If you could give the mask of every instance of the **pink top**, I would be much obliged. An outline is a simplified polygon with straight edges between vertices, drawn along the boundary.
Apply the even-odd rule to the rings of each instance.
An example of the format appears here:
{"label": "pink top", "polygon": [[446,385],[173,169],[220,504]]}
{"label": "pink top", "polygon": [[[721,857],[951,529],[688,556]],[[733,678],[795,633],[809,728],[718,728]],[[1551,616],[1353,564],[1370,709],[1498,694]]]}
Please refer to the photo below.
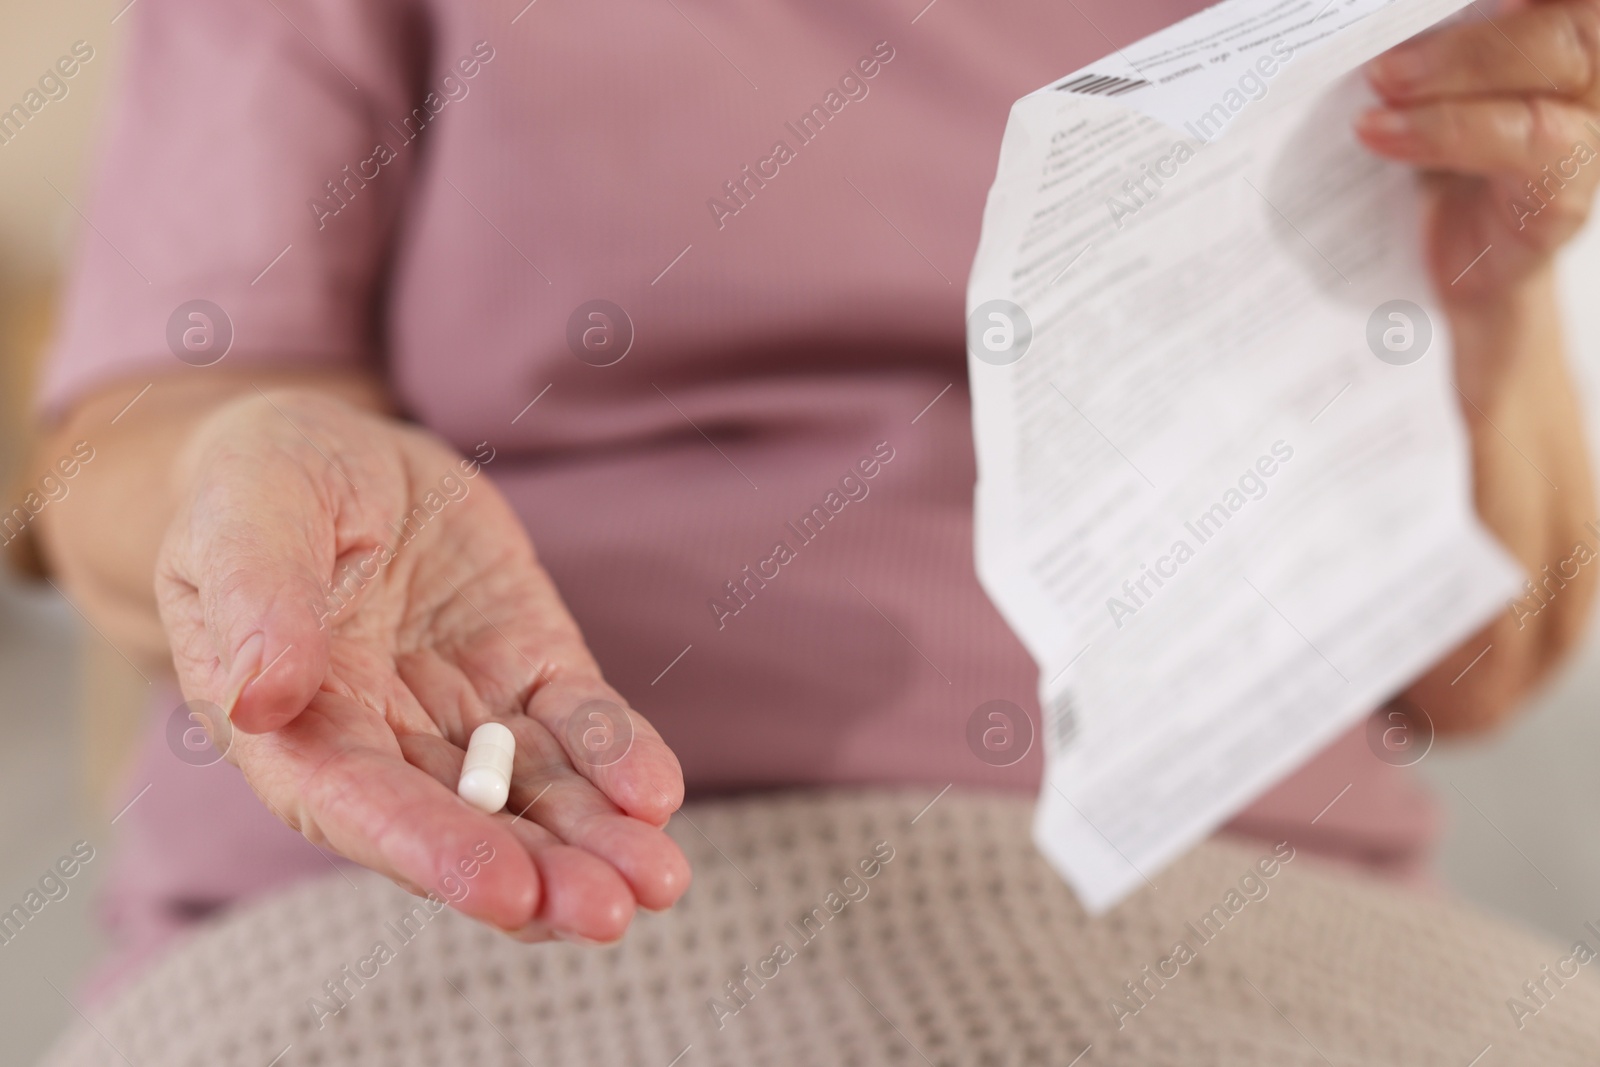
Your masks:
{"label": "pink top", "polygon": [[[407,413],[464,449],[487,439],[498,452],[490,473],[518,509],[611,682],[656,724],[681,758],[692,792],[811,783],[924,783],[1036,789],[1039,751],[1007,769],[988,766],[967,748],[966,720],[979,703],[1006,698],[1036,714],[1034,667],[975,582],[971,522],[974,472],[963,344],[963,291],[1009,105],[1020,95],[1204,5],[1194,1],[814,0],[803,2],[428,0],[144,0],[128,12],[132,42],[43,399],[51,409],[109,379],[130,379],[129,397],[158,373],[204,374],[169,351],[169,319],[188,300],[211,300],[232,320],[231,365],[367,365],[384,373]],[[1353,785],[1304,840],[1391,864],[1415,857],[1433,822],[1422,795],[1353,735],[1253,808],[1249,826],[1282,837]],[[594,300],[620,305],[628,319],[588,317]]]}

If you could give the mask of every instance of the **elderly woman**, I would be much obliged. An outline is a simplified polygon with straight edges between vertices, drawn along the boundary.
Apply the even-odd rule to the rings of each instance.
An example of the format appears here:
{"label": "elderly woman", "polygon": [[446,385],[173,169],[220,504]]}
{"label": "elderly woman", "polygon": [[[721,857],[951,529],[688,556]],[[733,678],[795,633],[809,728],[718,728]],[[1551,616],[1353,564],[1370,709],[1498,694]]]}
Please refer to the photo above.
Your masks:
{"label": "elderly woman", "polygon": [[[973,462],[964,374],[962,287],[1009,102],[1025,91],[1202,6],[1193,0],[834,5],[594,4],[331,0],[238,4],[145,0],[129,11],[130,53],[45,391],[50,459],[88,441],[95,458],[37,524],[46,556],[87,617],[128,656],[172,665],[185,698],[219,705],[230,767],[200,775],[153,741],[131,781],[152,790],[119,827],[127,836],[111,895],[130,930],[143,912],[186,917],[281,879],[294,864],[259,812],[415,891],[435,891],[471,862],[470,892],[449,894],[460,910],[519,939],[615,940],[638,908],[666,909],[685,891],[691,872],[663,827],[686,794],[823,783],[914,783],[1036,789],[1039,755],[996,769],[967,749],[964,724],[975,706],[1000,697],[1033,709],[1034,668],[974,580],[971,544]],[[1585,219],[1600,166],[1545,170],[1600,142],[1600,3],[1560,0],[1461,22],[1381,58],[1370,74],[1383,103],[1359,120],[1368,147],[1422,170],[1432,199],[1423,239],[1450,317],[1482,518],[1531,573],[1568,556],[1592,510],[1587,466],[1558,330],[1552,257]],[[1352,733],[1241,815],[1234,828],[1397,872],[1416,870],[1433,829],[1427,798]],[[1507,614],[1413,684],[1441,731],[1479,730],[1504,718],[1573,643],[1594,585],[1585,570],[1534,616]],[[492,719],[514,731],[518,750],[507,812],[478,813],[453,794],[470,731]],[[788,531],[843,480],[850,503],[801,538]],[[753,567],[781,540],[792,550],[778,569]],[[1462,686],[1449,684],[1487,642],[1495,646]],[[1327,797],[1349,782],[1349,796],[1311,825]]]}

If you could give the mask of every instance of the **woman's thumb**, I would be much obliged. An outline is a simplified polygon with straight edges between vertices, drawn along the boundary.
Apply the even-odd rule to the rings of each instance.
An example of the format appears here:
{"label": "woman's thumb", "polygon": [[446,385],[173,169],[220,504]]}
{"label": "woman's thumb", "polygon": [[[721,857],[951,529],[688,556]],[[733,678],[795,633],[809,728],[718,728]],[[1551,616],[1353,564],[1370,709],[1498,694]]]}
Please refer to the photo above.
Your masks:
{"label": "woman's thumb", "polygon": [[334,547],[333,521],[316,495],[294,485],[271,487],[260,480],[247,485],[235,483],[216,492],[205,508],[212,514],[196,529],[194,573],[207,636],[212,640],[223,678],[218,702],[236,727],[249,733],[269,732],[289,723],[307,707],[319,689],[327,671],[331,634],[327,616],[327,575],[332,574]]}
{"label": "woman's thumb", "polygon": [[218,615],[227,619],[216,640],[227,672],[220,701],[224,712],[236,727],[248,733],[267,733],[289,723],[309,705],[319,688],[328,666],[328,635],[326,629],[319,629],[312,605],[286,602],[281,591],[253,596],[246,582],[219,598]]}

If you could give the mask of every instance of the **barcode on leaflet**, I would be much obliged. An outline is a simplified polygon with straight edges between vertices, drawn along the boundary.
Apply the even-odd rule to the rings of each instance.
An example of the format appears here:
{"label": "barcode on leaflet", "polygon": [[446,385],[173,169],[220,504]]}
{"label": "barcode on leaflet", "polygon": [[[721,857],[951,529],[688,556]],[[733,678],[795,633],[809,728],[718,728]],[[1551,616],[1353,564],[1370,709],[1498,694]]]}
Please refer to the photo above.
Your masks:
{"label": "barcode on leaflet", "polygon": [[1075,704],[1070,692],[1062,692],[1050,701],[1045,709],[1045,724],[1047,755],[1057,757],[1065,753],[1075,738],[1078,731],[1078,723]]}
{"label": "barcode on leaflet", "polygon": [[1098,95],[1115,96],[1150,85],[1149,80],[1102,75],[1090,73],[1082,75],[1056,87],[1060,91],[1066,91],[1086,95]]}

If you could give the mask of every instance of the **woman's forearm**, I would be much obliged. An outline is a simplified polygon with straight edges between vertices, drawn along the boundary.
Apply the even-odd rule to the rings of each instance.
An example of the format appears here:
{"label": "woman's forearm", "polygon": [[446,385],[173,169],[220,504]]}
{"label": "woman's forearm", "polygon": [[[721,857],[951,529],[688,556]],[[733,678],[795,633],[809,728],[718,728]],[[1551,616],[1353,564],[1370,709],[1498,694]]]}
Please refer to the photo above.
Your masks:
{"label": "woman's forearm", "polygon": [[[1575,645],[1588,618],[1600,565],[1600,540],[1585,526],[1597,519],[1589,460],[1577,396],[1566,367],[1554,271],[1544,270],[1504,299],[1454,307],[1449,311],[1456,347],[1460,401],[1471,444],[1477,514],[1534,581],[1540,595],[1507,609],[1414,684],[1407,695],[1426,710],[1441,731],[1469,731],[1491,727],[1513,711]],[[1589,561],[1577,567],[1574,556]]]}
{"label": "woman's forearm", "polygon": [[257,389],[303,388],[328,393],[367,410],[386,410],[389,403],[377,377],[357,372],[304,370],[265,372],[230,371],[213,367],[202,376],[180,375],[159,379],[129,407],[146,382],[130,381],[104,388],[83,398],[42,440],[33,466],[51,470],[81,442],[93,449],[93,461],[82,465],[64,496],[45,505],[29,529],[48,566],[94,624],[125,654],[160,665],[169,655],[152,588],[154,564],[182,488],[174,483],[174,460],[201,423],[229,400]]}

